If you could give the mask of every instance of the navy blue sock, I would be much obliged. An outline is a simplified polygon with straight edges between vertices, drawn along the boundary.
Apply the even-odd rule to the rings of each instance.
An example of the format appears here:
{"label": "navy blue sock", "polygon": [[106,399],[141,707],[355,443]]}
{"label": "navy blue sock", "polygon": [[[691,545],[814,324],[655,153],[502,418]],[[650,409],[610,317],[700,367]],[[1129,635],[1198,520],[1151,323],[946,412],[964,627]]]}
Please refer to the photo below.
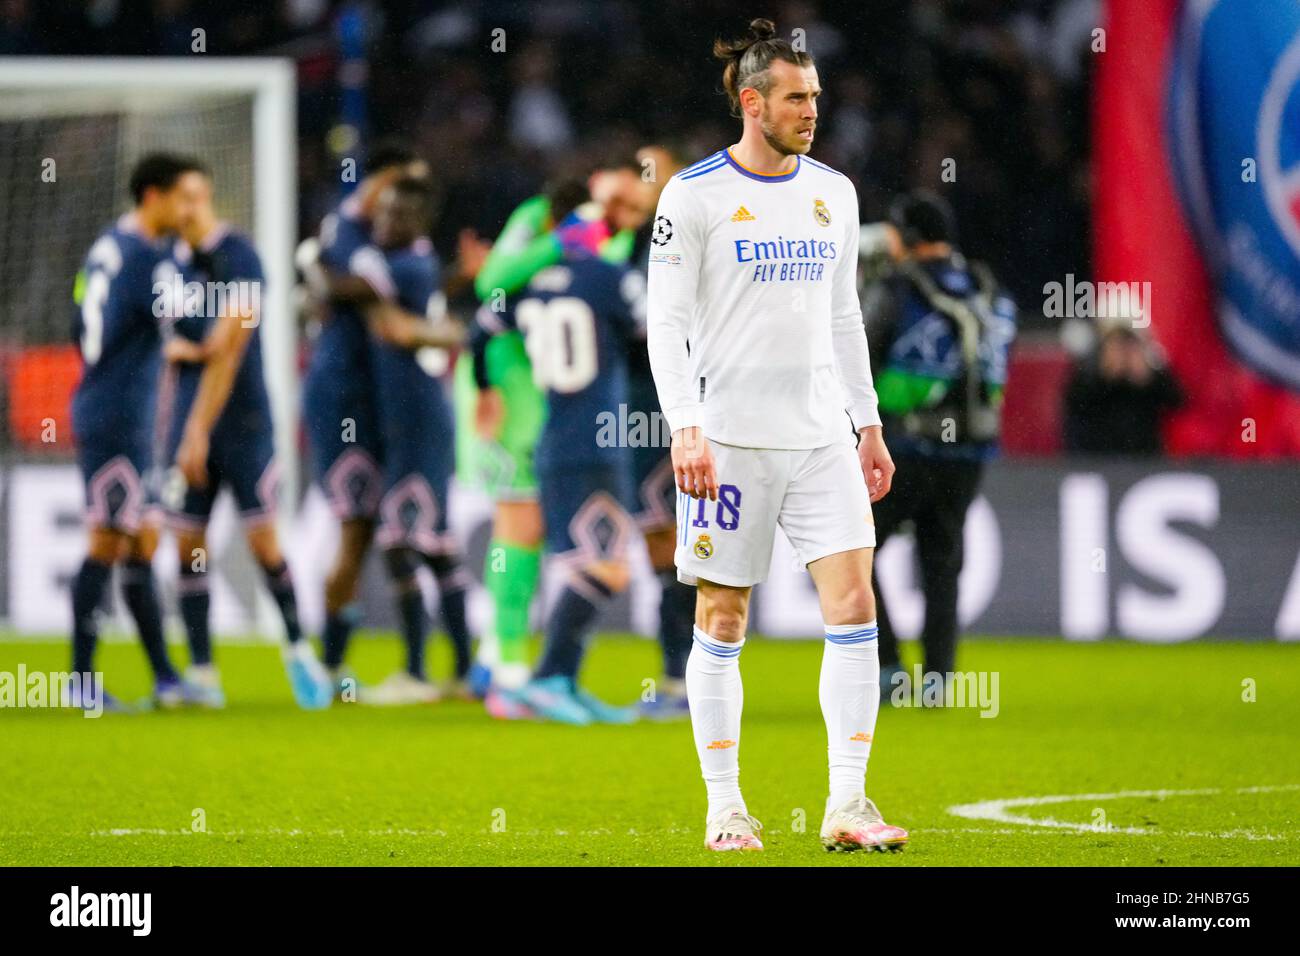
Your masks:
{"label": "navy blue sock", "polygon": [[468,577],[463,568],[458,555],[444,554],[431,557],[429,563],[439,590],[441,615],[453,647],[455,659],[455,677],[462,680],[468,675],[472,660],[472,640],[467,617],[467,589]]}
{"label": "navy blue sock", "polygon": [[534,676],[540,678],[562,675],[576,681],[588,637],[593,629],[600,611],[612,593],[605,585],[584,572],[578,572],[565,587],[558,599],[547,623],[543,655]]}
{"label": "navy blue sock", "polygon": [[195,666],[209,665],[212,661],[212,652],[209,617],[210,605],[209,580],[206,570],[196,570],[193,565],[182,560],[177,588],[179,609],[185,627],[191,662]]}
{"label": "navy blue sock", "polygon": [[93,660],[97,639],[97,624],[95,615],[104,598],[111,575],[111,566],[87,557],[73,579],[71,587],[73,616],[72,655],[72,672],[77,673],[90,673],[93,669]]}
{"label": "navy blue sock", "polygon": [[423,596],[416,574],[420,557],[409,548],[395,548],[387,551],[385,557],[396,589],[402,636],[406,647],[408,673],[421,680],[425,679],[424,651],[429,624]]}
{"label": "navy blue sock", "polygon": [[354,605],[347,605],[339,611],[327,616],[322,634],[322,638],[325,666],[332,669],[342,665],[351,633],[359,621],[359,609]]}
{"label": "navy blue sock", "polygon": [[268,588],[279,609],[285,624],[287,640],[291,644],[297,643],[302,636],[298,616],[292,577],[287,563],[282,560],[277,566],[266,566],[262,568]]}
{"label": "navy blue sock", "polygon": [[424,649],[428,630],[428,617],[424,602],[424,597],[416,580],[412,577],[407,585],[399,584],[398,602],[403,636],[407,652],[407,672],[421,680],[425,679]]}
{"label": "navy blue sock", "polygon": [[684,679],[687,659],[692,645],[695,614],[696,589],[679,581],[674,568],[658,573],[662,587],[660,606],[659,635],[663,657],[664,676],[674,679]]}
{"label": "navy blue sock", "polygon": [[132,558],[124,563],[122,576],[123,594],[129,610],[136,623],[141,642],[148,658],[155,680],[176,680],[177,675],[167,655],[161,612],[155,589],[151,566],[143,560]]}

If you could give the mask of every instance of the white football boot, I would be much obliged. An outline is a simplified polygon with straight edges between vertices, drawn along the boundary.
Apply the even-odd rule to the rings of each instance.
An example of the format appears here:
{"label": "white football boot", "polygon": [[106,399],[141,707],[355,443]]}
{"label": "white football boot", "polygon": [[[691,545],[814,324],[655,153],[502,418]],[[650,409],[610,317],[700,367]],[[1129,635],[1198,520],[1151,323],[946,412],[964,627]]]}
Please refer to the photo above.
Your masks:
{"label": "white football boot", "polygon": [[374,687],[361,687],[358,691],[358,700],[361,704],[376,706],[398,706],[433,703],[439,700],[441,695],[438,687],[431,682],[418,679],[404,670],[396,672]]}
{"label": "white football boot", "polygon": [[906,830],[885,823],[879,811],[870,799],[864,796],[855,798],[835,809],[827,811],[820,832],[822,843],[828,852],[840,851],[849,852],[858,850],[901,851],[908,842],[909,836]]}
{"label": "white football boot", "polygon": [[717,814],[707,822],[705,845],[707,849],[718,851],[747,850],[763,850],[763,845],[758,835],[762,828],[762,824],[740,808],[732,808]]}
{"label": "white football boot", "polygon": [[184,679],[194,689],[192,702],[206,709],[222,709],[227,705],[219,672],[213,664],[193,665],[185,671]]}

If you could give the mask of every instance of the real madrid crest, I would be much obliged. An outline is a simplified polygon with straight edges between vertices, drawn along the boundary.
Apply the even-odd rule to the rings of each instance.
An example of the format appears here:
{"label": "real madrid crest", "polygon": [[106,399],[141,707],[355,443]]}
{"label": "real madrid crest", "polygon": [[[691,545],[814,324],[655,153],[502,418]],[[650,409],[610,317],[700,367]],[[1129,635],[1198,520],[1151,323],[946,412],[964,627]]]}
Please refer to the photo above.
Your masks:
{"label": "real madrid crest", "polygon": [[818,224],[824,227],[830,226],[831,220],[831,216],[829,210],[824,201],[818,198],[814,200],[814,206],[813,215]]}
{"label": "real madrid crest", "polygon": [[697,537],[693,550],[697,558],[704,559],[710,558],[713,552],[713,546],[709,535],[702,534]]}

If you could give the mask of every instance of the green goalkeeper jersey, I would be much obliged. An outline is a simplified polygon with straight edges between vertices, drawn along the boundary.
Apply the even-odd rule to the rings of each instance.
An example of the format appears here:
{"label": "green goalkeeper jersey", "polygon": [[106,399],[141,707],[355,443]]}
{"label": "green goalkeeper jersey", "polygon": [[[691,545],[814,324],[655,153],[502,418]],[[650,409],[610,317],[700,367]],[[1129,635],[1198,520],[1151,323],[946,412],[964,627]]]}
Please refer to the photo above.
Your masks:
{"label": "green goalkeeper jersey", "polygon": [[[473,426],[477,395],[472,368],[473,356],[466,352],[461,354],[454,376],[454,396],[457,413],[457,475],[460,482],[483,488],[496,500],[518,500],[536,498],[537,486],[533,455],[545,418],[545,395],[536,387],[522,337],[517,331],[493,337],[486,354],[488,381],[502,393],[505,416],[496,441],[482,441]],[[490,308],[504,309],[506,298],[522,290],[537,272],[562,260],[563,250],[555,233],[549,197],[540,194],[522,202],[511,214],[475,280],[477,298]],[[631,254],[636,234],[626,229],[609,238],[601,247],[600,256],[610,261],[625,262]]]}

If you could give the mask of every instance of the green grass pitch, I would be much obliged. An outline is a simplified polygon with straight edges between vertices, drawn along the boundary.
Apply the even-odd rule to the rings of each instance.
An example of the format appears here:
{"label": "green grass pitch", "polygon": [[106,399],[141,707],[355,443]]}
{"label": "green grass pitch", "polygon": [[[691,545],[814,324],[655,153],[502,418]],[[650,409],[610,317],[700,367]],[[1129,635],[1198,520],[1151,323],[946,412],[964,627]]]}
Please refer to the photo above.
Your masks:
{"label": "green grass pitch", "polygon": [[[883,867],[953,865],[1296,865],[1300,852],[1300,654],[1286,645],[1204,643],[1164,647],[1015,640],[969,640],[961,647],[961,668],[999,672],[999,714],[983,719],[977,709],[929,710],[882,707],[867,786],[888,819],[912,830],[912,843],[902,855],[826,854],[816,840],[825,788],[825,737],[816,699],[820,644],[759,639],[748,643],[742,661],[746,694],[741,779],[751,811],[766,824],[764,854],[710,854],[702,848],[703,789],[687,724],[583,728],[493,721],[474,703],[382,710],[348,704],[317,714],[295,710],[274,647],[227,646],[218,650],[230,706],[225,712],[172,712],[85,719],[69,711],[0,710],[0,864],[57,865],[811,865]],[[587,684],[612,701],[631,701],[658,671],[654,642],[604,636],[595,641],[586,668]],[[148,687],[138,647],[112,643],[100,651],[110,690],[124,698],[143,697]],[[56,670],[67,665],[63,643],[0,643],[0,671]],[[396,640],[381,637],[356,641],[353,662],[362,680],[380,680],[400,659]],[[446,673],[445,642],[440,641],[434,667]],[[1253,681],[1255,701],[1243,700],[1246,680]],[[963,817],[951,808],[975,804]]]}

